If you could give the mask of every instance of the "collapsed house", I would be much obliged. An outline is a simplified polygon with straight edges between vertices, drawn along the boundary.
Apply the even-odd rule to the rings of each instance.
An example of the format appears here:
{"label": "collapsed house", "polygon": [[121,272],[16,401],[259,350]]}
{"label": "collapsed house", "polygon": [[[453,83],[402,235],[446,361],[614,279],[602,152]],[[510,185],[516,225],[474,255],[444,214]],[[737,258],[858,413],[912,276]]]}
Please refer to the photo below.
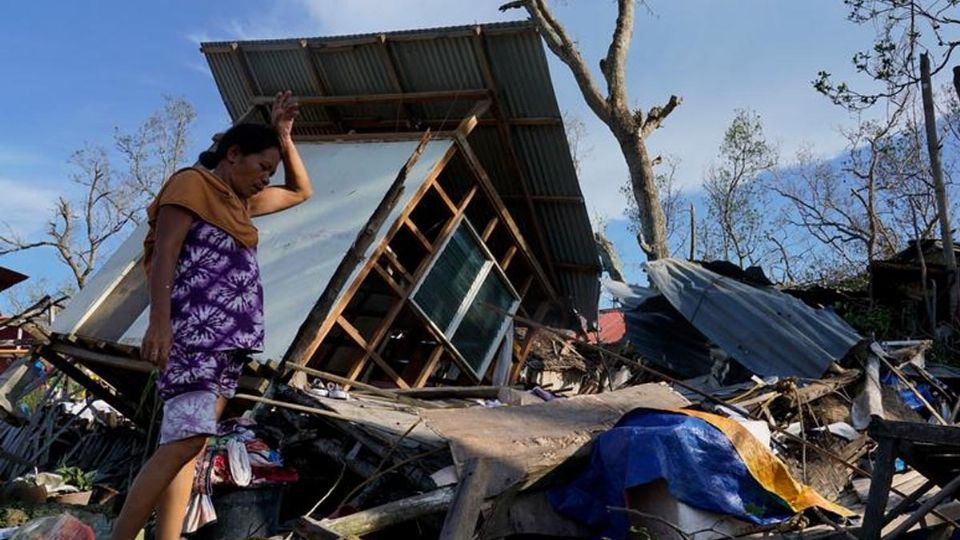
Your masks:
{"label": "collapsed house", "polygon": [[[258,219],[267,326],[266,351],[244,372],[240,396],[268,405],[251,418],[229,414],[198,465],[201,481],[192,494],[220,512],[220,531],[200,530],[198,538],[234,538],[276,528],[278,499],[272,493],[286,488],[286,531],[304,538],[342,538],[388,529],[392,537],[499,538],[526,535],[584,538],[610,531],[617,539],[637,525],[659,538],[702,538],[805,529],[826,538],[851,535],[851,507],[863,514],[861,537],[876,539],[885,525],[904,533],[920,521],[955,524],[956,510],[941,505],[960,485],[952,465],[923,468],[925,456],[946,456],[957,447],[958,388],[943,384],[924,361],[925,341],[862,347],[860,335],[831,311],[819,310],[785,294],[749,271],[668,259],[647,266],[655,290],[610,284],[623,309],[607,311],[595,336],[578,336],[582,321],[594,322],[599,291],[597,255],[537,33],[527,22],[344,37],[203,44],[203,50],[234,122],[265,122],[271,94],[292,87],[302,106],[295,139],[315,184],[315,198],[292,210]],[[59,317],[40,355],[149,432],[157,409],[146,405],[152,366],[136,359],[149,301],[141,265],[144,228],[135,231]],[[125,426],[123,446],[103,443],[117,433],[95,425],[77,433],[69,429],[96,400],[56,416],[38,406],[24,428],[0,433],[12,477],[49,458],[51,445],[79,453],[88,467],[107,454],[119,486],[152,444],[135,426]],[[229,447],[261,466],[234,471]],[[344,387],[299,385],[305,375]],[[188,513],[189,526],[202,527],[208,519]],[[871,438],[879,443],[880,453],[870,466]],[[905,497],[883,515],[894,492]],[[819,531],[800,518],[820,517]],[[916,429],[925,418],[944,425]],[[526,388],[513,384],[526,368]],[[938,365],[944,380],[960,378]],[[914,470],[896,469],[900,457]]]}
{"label": "collapsed house", "polygon": [[[302,110],[293,135],[314,183],[315,197],[293,210],[255,220],[261,232],[259,255],[263,274],[267,341],[261,359],[317,369],[360,382],[400,388],[515,381],[530,347],[512,345],[516,333],[532,338],[536,332],[525,321],[575,328],[596,318],[599,266],[591,230],[538,35],[529,23],[509,23],[435,30],[316,39],[205,43],[202,47],[233,122],[266,122],[273,93],[292,88]],[[45,357],[60,368],[80,363],[98,379],[72,369],[71,373],[122,408],[122,396],[139,396],[148,366],[131,363],[146,327],[148,295],[141,263],[144,226],[133,233],[58,318]]]}

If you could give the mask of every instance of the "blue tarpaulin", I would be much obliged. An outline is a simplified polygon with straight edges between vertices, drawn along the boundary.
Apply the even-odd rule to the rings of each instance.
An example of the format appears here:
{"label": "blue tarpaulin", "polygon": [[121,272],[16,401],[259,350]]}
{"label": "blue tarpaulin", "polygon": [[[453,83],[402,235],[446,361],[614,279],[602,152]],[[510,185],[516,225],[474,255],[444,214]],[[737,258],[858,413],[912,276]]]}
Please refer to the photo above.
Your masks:
{"label": "blue tarpaulin", "polygon": [[595,529],[600,535],[616,539],[625,538],[630,526],[626,514],[607,511],[607,507],[625,507],[625,490],[661,479],[665,480],[671,495],[677,499],[700,509],[733,516],[757,524],[778,523],[794,514],[788,504],[775,494],[764,489],[751,474],[726,435],[702,419],[675,413],[639,409],[624,416],[617,425],[596,439],[590,465],[583,475],[565,487],[553,490],[547,495],[557,511]]}

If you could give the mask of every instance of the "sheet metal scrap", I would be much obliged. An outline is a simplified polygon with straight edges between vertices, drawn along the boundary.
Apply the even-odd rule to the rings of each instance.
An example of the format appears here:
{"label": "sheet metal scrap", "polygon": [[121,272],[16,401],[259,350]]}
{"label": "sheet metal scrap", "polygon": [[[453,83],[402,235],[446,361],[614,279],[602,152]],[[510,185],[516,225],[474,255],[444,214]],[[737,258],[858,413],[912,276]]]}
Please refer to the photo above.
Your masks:
{"label": "sheet metal scrap", "polygon": [[862,339],[851,327],[832,311],[811,308],[799,300],[772,288],[752,286],[717,274],[694,263],[675,259],[665,259],[647,263],[647,270],[653,284],[680,313],[699,331],[749,370],[761,376],[773,375],[818,378],[823,375],[831,363],[842,358]]}

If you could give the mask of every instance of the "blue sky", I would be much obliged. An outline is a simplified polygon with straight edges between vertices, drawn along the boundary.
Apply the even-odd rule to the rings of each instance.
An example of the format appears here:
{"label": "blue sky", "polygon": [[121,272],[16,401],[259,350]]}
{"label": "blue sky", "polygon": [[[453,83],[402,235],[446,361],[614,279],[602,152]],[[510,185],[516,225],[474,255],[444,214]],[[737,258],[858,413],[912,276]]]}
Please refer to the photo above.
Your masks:
{"label": "blue sky", "polygon": [[[5,4],[0,26],[0,65],[4,66],[4,84],[0,86],[0,99],[5,104],[0,131],[0,219],[28,238],[40,234],[56,196],[69,191],[70,153],[87,143],[109,145],[114,128],[132,129],[163,104],[162,95],[183,96],[197,108],[191,156],[204,147],[210,135],[228,124],[228,117],[199,48],[199,41],[327,35],[485,22],[523,17],[519,10],[500,14],[497,0],[293,0],[211,2],[181,1],[155,2],[37,0]],[[645,108],[664,102],[674,92],[685,100],[649,142],[651,151],[681,157],[678,178],[686,190],[696,191],[736,108],[752,108],[762,116],[767,133],[789,157],[801,143],[812,143],[818,152],[831,156],[843,147],[836,128],[850,120],[842,111],[814,92],[810,83],[821,69],[850,78],[849,56],[870,43],[871,31],[848,23],[840,0],[648,0],[652,13],[639,7],[628,69],[630,99]],[[586,107],[567,69],[548,54],[560,107],[585,122],[587,133],[581,179],[591,214],[608,218],[612,235],[633,277],[639,275],[640,254],[619,220],[623,204],[617,189],[626,179],[626,167],[612,137]],[[605,52],[615,16],[615,2],[604,0],[569,0],[552,3],[593,67]],[[0,264],[55,282],[65,277],[50,251],[0,257]]]}

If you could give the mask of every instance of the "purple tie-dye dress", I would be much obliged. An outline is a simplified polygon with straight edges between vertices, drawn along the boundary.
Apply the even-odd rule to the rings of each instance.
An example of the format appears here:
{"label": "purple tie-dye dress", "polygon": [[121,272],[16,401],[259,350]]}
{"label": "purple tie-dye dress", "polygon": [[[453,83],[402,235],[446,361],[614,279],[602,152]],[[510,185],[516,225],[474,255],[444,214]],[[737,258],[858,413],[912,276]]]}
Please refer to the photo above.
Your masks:
{"label": "purple tie-dye dress", "polygon": [[264,335],[262,286],[255,248],[245,247],[223,230],[198,218],[191,226],[184,242],[177,264],[171,295],[171,321],[173,333],[173,345],[166,368],[157,383],[160,394],[165,403],[160,436],[160,444],[199,435],[216,433],[215,405],[218,397],[233,397],[240,374],[249,353],[262,351]]}

